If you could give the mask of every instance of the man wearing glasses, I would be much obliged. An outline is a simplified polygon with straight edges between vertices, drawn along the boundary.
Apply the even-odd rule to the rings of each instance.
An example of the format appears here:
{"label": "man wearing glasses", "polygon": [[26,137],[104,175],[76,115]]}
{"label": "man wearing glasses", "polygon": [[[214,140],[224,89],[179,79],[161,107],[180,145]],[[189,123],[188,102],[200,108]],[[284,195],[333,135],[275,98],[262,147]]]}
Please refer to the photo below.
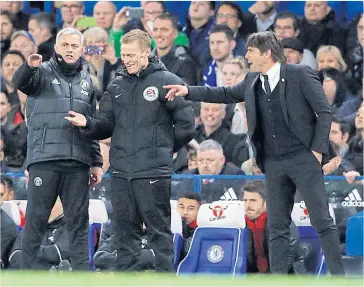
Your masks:
{"label": "man wearing glasses", "polygon": [[84,2],[82,1],[64,1],[60,7],[62,20],[61,24],[61,28],[73,28],[74,26],[74,22],[78,17],[76,16],[79,16],[83,14],[84,10]]}
{"label": "man wearing glasses", "polygon": [[[287,38],[298,38],[300,33],[299,25],[299,21],[297,17],[294,13],[288,12],[282,12],[278,14],[274,24],[274,32],[277,38],[281,41]],[[312,52],[308,49],[304,49],[302,59],[299,64],[308,66],[315,70],[317,67],[316,60]]]}

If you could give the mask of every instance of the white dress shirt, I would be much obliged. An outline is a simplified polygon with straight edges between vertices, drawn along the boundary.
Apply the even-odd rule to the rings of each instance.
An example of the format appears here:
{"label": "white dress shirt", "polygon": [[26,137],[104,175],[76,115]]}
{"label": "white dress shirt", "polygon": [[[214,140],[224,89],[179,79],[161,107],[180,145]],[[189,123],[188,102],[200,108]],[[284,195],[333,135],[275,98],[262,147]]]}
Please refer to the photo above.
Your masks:
{"label": "white dress shirt", "polygon": [[[280,71],[281,65],[280,63],[276,63],[272,68],[267,71],[266,75],[268,76],[268,80],[271,91],[272,93],[273,91],[277,85],[280,79]],[[263,74],[260,74],[260,79],[262,83],[262,87],[265,92],[264,82],[264,79]]]}

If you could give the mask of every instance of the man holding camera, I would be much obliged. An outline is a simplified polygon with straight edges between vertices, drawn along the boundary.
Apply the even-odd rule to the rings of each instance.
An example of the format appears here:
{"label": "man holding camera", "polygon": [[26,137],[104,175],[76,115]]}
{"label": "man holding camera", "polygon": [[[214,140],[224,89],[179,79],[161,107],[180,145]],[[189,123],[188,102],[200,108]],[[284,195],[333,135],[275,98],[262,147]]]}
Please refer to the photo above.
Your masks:
{"label": "man holding camera", "polygon": [[41,241],[47,229],[47,221],[58,195],[60,196],[63,206],[69,234],[72,266],[74,270],[88,270],[88,212],[89,200],[88,183],[100,183],[102,176],[102,160],[98,142],[89,140],[83,136],[79,129],[68,123],[64,117],[70,109],[83,113],[90,116],[95,110],[95,102],[92,84],[90,77],[83,69],[84,61],[81,57],[84,39],[82,33],[72,28],[65,28],[58,33],[55,48],[55,54],[49,61],[42,63],[42,56],[37,54],[30,55],[27,61],[19,68],[14,77],[14,83],[17,88],[28,95],[26,109],[28,128],[28,141],[27,162],[29,173],[28,198],[26,214],[26,221],[22,243],[22,269],[31,269],[34,265]]}

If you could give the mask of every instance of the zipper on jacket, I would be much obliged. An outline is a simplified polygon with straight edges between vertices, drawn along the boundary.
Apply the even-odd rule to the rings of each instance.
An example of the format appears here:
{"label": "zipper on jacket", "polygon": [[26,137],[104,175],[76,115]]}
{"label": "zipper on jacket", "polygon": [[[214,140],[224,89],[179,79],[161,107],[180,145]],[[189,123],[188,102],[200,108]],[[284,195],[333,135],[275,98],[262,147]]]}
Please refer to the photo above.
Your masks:
{"label": "zipper on jacket", "polygon": [[[72,86],[71,82],[68,82],[70,91],[70,110],[73,111],[73,101],[72,90]],[[71,125],[72,131],[72,135],[71,152],[71,156],[73,159],[73,150],[74,138],[74,134],[75,128],[72,126]]]}
{"label": "zipper on jacket", "polygon": [[47,129],[47,125],[46,123],[43,127],[42,138],[41,147],[40,149],[42,153],[44,152],[45,140]]}

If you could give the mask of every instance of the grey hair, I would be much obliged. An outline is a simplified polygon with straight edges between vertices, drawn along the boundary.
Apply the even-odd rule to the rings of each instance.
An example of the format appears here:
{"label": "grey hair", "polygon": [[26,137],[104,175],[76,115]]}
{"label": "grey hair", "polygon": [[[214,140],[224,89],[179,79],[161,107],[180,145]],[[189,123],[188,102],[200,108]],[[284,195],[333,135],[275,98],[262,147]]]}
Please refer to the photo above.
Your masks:
{"label": "grey hair", "polygon": [[284,50],[282,45],[273,32],[269,31],[265,31],[263,32],[259,32],[251,34],[248,38],[246,43],[246,47],[250,47],[257,48],[262,53],[266,52],[271,49],[271,56],[274,62],[284,63],[286,62],[286,58],[284,54]]}
{"label": "grey hair", "polygon": [[80,38],[80,42],[82,47],[84,43],[84,37],[82,33],[78,30],[73,28],[65,28],[58,32],[58,33],[56,37],[56,45],[58,46],[60,39],[61,36],[64,35],[68,35],[75,34],[79,36]]}
{"label": "grey hair", "polygon": [[200,143],[198,151],[201,152],[203,152],[209,150],[215,150],[221,154],[222,155],[224,154],[222,146],[216,141],[209,139],[210,140],[206,140],[201,143]]}
{"label": "grey hair", "polygon": [[[84,39],[85,43],[86,41],[87,43],[88,39],[92,39],[95,41],[101,41],[105,43],[105,45],[108,41],[108,35],[105,29],[104,29],[100,27],[93,27],[88,29],[83,33]],[[85,44],[86,46],[86,43]]]}

